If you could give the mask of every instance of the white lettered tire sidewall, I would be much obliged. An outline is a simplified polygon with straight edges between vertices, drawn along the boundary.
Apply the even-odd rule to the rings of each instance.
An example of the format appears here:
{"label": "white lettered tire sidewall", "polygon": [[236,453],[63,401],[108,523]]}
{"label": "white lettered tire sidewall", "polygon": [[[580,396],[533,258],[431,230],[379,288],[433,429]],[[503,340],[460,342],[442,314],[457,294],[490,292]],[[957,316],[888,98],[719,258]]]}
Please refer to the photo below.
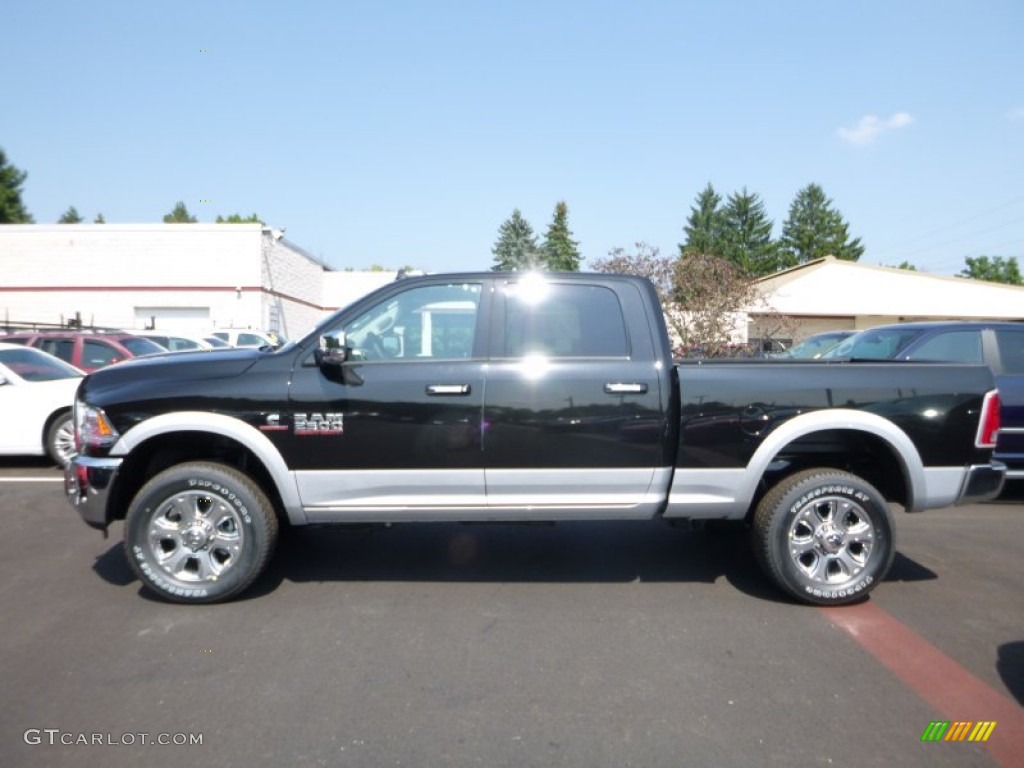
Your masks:
{"label": "white lettered tire sidewall", "polygon": [[[895,555],[895,531],[889,505],[879,491],[866,481],[850,473],[829,469],[813,469],[797,473],[779,483],[760,502],[755,512],[752,531],[755,554],[762,568],[784,592],[801,602],[816,605],[844,605],[862,601],[887,575]],[[820,499],[839,501],[853,511],[854,519],[866,519],[870,534],[870,546],[863,562],[844,579],[835,584],[811,577],[797,562],[799,549],[790,538],[803,528],[809,533],[813,526],[797,523],[798,516],[808,517],[808,508]],[[803,548],[810,548],[814,542],[825,539],[807,535]],[[816,549],[826,559],[838,560],[838,554]],[[822,529],[826,535],[832,529]],[[811,559],[820,556],[812,553]]]}
{"label": "white lettered tire sidewall", "polygon": [[[184,603],[206,603],[226,600],[245,590],[263,571],[273,551],[277,536],[277,520],[273,507],[260,487],[246,475],[226,465],[206,462],[194,462],[174,466],[157,474],[142,487],[131,502],[125,521],[124,548],[131,568],[146,586],[164,599]],[[225,571],[214,578],[186,580],[177,578],[161,565],[150,539],[150,531],[156,519],[163,515],[176,498],[192,496],[203,493],[220,502],[227,508],[240,548]]]}

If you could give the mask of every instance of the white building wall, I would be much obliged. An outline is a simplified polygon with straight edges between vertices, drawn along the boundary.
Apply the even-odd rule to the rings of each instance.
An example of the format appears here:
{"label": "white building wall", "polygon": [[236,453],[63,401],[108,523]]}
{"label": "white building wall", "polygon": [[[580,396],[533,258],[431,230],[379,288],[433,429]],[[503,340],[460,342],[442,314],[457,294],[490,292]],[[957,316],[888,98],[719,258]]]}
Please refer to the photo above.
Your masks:
{"label": "white building wall", "polygon": [[148,224],[0,225],[0,323],[62,323],[78,315],[86,325],[140,329],[154,323],[160,328],[201,331],[217,327],[269,328],[273,319],[277,329],[291,338],[303,332],[323,314],[323,265],[259,224]]}
{"label": "white building wall", "polygon": [[325,267],[282,238],[279,231],[264,229],[261,247],[261,277],[263,289],[262,328],[282,333],[288,338],[299,338],[312,328],[323,314],[323,288]]}

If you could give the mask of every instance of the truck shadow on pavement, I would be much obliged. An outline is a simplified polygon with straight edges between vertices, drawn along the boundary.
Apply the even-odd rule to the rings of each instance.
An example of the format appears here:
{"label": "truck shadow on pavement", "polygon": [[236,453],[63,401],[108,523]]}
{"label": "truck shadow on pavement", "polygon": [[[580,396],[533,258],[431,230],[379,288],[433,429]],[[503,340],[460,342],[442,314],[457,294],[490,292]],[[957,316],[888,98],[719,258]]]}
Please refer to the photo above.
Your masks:
{"label": "truck shadow on pavement", "polygon": [[[265,573],[237,600],[255,599],[274,592],[282,582],[357,582],[361,581],[575,583],[671,582],[712,585],[723,579],[739,592],[771,602],[791,602],[770,583],[756,563],[745,530],[739,526],[713,530],[691,530],[669,526],[660,521],[618,522],[564,522],[556,524],[410,524],[388,527],[291,529],[285,532]],[[136,581],[119,541],[96,559],[93,570],[107,582],[122,587]],[[898,552],[887,581],[917,581],[938,578],[934,572]],[[139,594],[147,599],[159,599],[141,587]]]}

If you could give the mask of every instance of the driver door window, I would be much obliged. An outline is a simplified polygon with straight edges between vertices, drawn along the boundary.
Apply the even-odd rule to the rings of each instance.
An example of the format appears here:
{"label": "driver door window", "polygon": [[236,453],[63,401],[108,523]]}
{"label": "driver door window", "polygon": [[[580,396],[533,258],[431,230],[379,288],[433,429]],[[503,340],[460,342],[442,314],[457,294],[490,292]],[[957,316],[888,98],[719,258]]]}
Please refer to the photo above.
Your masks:
{"label": "driver door window", "polygon": [[394,296],[374,306],[350,322],[345,329],[347,346],[351,349],[350,359],[364,361],[425,360],[455,360],[473,358],[482,285],[473,283],[454,283],[414,288]]}

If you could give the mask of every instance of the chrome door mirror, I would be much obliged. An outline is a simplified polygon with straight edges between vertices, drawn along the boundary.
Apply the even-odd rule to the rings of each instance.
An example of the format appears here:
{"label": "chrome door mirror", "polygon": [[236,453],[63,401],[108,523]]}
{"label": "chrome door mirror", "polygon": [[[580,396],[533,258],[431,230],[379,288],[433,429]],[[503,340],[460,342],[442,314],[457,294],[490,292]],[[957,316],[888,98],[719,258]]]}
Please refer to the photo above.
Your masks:
{"label": "chrome door mirror", "polygon": [[318,347],[315,352],[316,365],[336,367],[347,361],[350,351],[347,346],[346,337],[344,331],[331,335],[320,336]]}

